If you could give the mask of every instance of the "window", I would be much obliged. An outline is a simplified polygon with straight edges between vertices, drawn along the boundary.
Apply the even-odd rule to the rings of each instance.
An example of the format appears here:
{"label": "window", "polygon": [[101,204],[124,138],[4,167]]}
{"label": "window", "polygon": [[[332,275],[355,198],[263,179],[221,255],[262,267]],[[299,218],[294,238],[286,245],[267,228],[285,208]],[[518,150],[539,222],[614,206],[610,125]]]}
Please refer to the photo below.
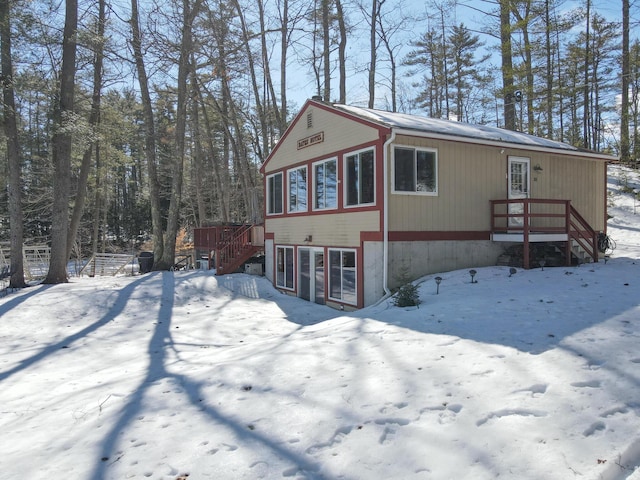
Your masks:
{"label": "window", "polygon": [[307,211],[307,166],[294,169],[288,171],[288,212],[302,212]]}
{"label": "window", "polygon": [[346,202],[346,206],[352,206],[370,204],[374,203],[375,180],[374,177],[374,154],[373,150],[368,150],[352,154],[347,156],[345,164]]}
{"label": "window", "polygon": [[329,209],[337,207],[337,159],[330,159],[314,164],[314,200],[313,209]]}
{"label": "window", "polygon": [[351,304],[357,304],[356,273],[356,252],[352,250],[329,250],[329,297],[335,300],[339,300]]}
{"label": "window", "polygon": [[279,214],[283,213],[283,176],[281,172],[267,177],[267,214]]}
{"label": "window", "polygon": [[294,264],[293,247],[276,247],[276,286],[288,289],[293,289]]}
{"label": "window", "polygon": [[436,150],[417,149],[405,147],[395,147],[394,152],[394,192],[413,192],[433,195],[437,195],[437,154]]}

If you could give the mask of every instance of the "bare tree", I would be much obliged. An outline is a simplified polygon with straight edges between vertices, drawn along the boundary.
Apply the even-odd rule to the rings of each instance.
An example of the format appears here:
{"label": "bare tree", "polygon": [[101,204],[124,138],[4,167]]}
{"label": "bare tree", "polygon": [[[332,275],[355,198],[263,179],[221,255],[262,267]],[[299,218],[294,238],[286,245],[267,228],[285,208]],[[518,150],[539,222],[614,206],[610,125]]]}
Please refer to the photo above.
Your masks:
{"label": "bare tree", "polygon": [[156,165],[156,131],[152,105],[142,47],[138,4],[138,0],[131,0],[131,19],[132,37],[131,42],[138,78],[143,112],[145,139],[145,155],[148,175],[152,221],[152,228],[154,263],[163,256],[164,244],[161,212],[160,207],[160,190]]}
{"label": "bare tree", "polygon": [[591,7],[591,0],[586,0],[585,40],[585,46],[584,53],[585,57],[584,64],[584,83],[583,90],[584,96],[583,100],[584,104],[583,127],[583,146],[586,148],[591,148],[591,129],[590,100],[590,84],[589,80],[590,74],[590,62],[591,60],[590,45]]}
{"label": "bare tree", "polygon": [[630,49],[629,26],[629,0],[622,0],[622,58],[621,101],[620,134],[620,154],[622,163],[629,163],[630,159],[629,119],[629,90],[631,70],[630,65]]}
{"label": "bare tree", "polygon": [[377,54],[378,38],[376,30],[379,14],[379,9],[381,0],[371,0],[370,28],[369,37],[369,54],[370,56],[368,72],[368,86],[369,94],[368,107],[373,109],[375,101],[376,72],[377,62]]}
{"label": "bare tree", "polygon": [[52,156],[54,168],[54,196],[52,208],[51,255],[48,273],[43,283],[48,284],[64,283],[68,280],[67,271],[68,231],[69,219],[70,177],[72,137],[71,131],[74,117],[74,93],[75,89],[77,18],[77,0],[66,0],[65,9],[65,22],[63,34],[62,53],[62,65],[60,75],[59,97],[54,109],[55,131],[52,141]]}
{"label": "bare tree", "polygon": [[512,33],[511,18],[511,0],[499,0],[500,8],[500,29],[501,51],[501,68],[503,84],[504,116],[505,128],[511,130],[516,130],[514,74],[512,54],[512,42],[511,37]]}
{"label": "bare tree", "polygon": [[[522,48],[523,63],[522,67],[525,73],[526,87],[524,94],[524,100],[527,106],[527,130],[529,134],[534,134],[535,127],[534,102],[534,75],[533,71],[532,46],[530,39],[530,31],[532,0],[522,0],[512,5],[512,10],[517,20],[517,28],[522,32],[523,42],[523,50]],[[522,105],[522,96],[520,96],[519,104]],[[523,11],[521,12],[518,7],[522,7]],[[521,124],[520,129],[524,129]]]}
{"label": "bare tree", "polygon": [[396,40],[397,34],[403,31],[409,31],[415,20],[406,9],[401,0],[384,11],[382,10],[386,0],[381,4],[377,22],[378,24],[377,31],[380,41],[386,52],[389,65],[388,85],[391,97],[391,111],[396,112],[398,107],[397,103],[397,91],[398,63],[397,54],[402,44],[400,40]]}
{"label": "bare tree", "polygon": [[174,162],[172,166],[172,173],[171,192],[164,243],[164,247],[162,259],[154,268],[165,270],[172,268],[175,263],[176,242],[179,226],[185,158],[185,139],[188,107],[188,81],[191,68],[190,60],[193,48],[193,38],[192,33],[194,19],[199,9],[200,1],[198,0],[192,5],[190,0],[182,0],[182,34],[178,66],[177,97],[177,110],[176,114]]}
{"label": "bare tree", "polygon": [[336,4],[336,9],[339,32],[338,53],[339,75],[339,103],[346,103],[346,79],[347,75],[346,70],[346,50],[348,34],[345,15],[343,7],[342,0],[335,0]]}
{"label": "bare tree", "polygon": [[545,40],[546,79],[545,111],[546,117],[546,134],[548,138],[553,138],[553,90],[554,68],[552,44],[551,0],[544,0]]}
{"label": "bare tree", "polygon": [[4,131],[6,138],[9,176],[8,189],[8,202],[10,222],[10,254],[11,258],[10,273],[10,288],[22,288],[27,286],[25,281],[22,249],[24,228],[23,224],[21,166],[15,103],[14,83],[11,38],[11,5],[10,0],[0,0],[0,13],[1,75],[3,98]]}
{"label": "bare tree", "polygon": [[330,4],[331,0],[321,0],[322,24],[323,50],[322,58],[323,58],[323,98],[326,102],[331,100],[331,80],[330,57],[331,52],[330,45]]}
{"label": "bare tree", "polygon": [[[94,51],[93,68],[93,84],[92,101],[89,122],[90,127],[95,130],[98,126],[100,122],[100,113],[102,90],[102,80],[104,52],[105,28],[105,0],[99,0],[98,5],[98,14],[96,22],[96,29],[95,40],[92,46]],[[91,168],[91,160],[94,149],[98,149],[98,142],[95,136],[91,140],[83,155],[75,200],[69,228],[67,251],[67,258],[70,257],[84,209],[86,196],[87,184]]]}

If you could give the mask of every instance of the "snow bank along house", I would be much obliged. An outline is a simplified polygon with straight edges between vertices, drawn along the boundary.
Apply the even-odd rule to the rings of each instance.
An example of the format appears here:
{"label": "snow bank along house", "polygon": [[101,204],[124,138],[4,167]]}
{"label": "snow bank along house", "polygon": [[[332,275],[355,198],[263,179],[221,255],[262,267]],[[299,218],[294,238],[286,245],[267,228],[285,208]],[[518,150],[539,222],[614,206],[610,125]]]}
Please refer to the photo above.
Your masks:
{"label": "snow bank along house", "polygon": [[[347,309],[370,306],[395,287],[430,273],[498,264],[498,259],[528,268],[559,260],[564,264],[598,260],[597,238],[606,228],[606,164],[612,157],[521,133],[496,128],[308,100],[262,166],[265,184],[265,211],[264,230],[265,276],[280,290],[311,301]],[[514,254],[505,260],[505,251]]]}

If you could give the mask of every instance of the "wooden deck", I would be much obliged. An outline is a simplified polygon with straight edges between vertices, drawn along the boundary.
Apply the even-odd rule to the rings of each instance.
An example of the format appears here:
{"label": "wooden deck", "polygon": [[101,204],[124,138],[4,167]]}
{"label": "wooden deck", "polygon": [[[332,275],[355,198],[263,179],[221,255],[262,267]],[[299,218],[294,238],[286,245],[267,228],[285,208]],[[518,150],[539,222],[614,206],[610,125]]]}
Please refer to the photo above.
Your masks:
{"label": "wooden deck", "polygon": [[567,265],[571,265],[571,256],[573,248],[578,248],[591,258],[593,262],[598,262],[598,235],[568,200],[542,199],[491,200],[491,236],[493,241],[523,243],[524,249],[524,268],[529,269],[529,258],[530,244],[537,242],[562,242],[566,244],[565,256]]}
{"label": "wooden deck", "polygon": [[217,275],[234,272],[253,256],[264,250],[264,227],[260,225],[242,224],[244,225],[225,225],[194,228],[194,247],[196,251],[206,252],[207,265],[209,269],[215,269]]}

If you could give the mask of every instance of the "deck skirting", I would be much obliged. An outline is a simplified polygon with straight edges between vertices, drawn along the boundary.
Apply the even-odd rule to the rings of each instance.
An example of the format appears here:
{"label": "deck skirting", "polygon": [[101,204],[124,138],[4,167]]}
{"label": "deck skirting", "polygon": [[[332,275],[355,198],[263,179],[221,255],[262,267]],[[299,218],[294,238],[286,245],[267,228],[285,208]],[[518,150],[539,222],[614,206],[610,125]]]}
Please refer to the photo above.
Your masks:
{"label": "deck skirting", "polygon": [[[529,233],[528,240],[530,243],[539,242],[553,242],[568,241],[568,234],[564,233]],[[521,232],[515,232],[511,233],[492,233],[491,236],[492,241],[499,242],[524,242],[524,234]]]}

